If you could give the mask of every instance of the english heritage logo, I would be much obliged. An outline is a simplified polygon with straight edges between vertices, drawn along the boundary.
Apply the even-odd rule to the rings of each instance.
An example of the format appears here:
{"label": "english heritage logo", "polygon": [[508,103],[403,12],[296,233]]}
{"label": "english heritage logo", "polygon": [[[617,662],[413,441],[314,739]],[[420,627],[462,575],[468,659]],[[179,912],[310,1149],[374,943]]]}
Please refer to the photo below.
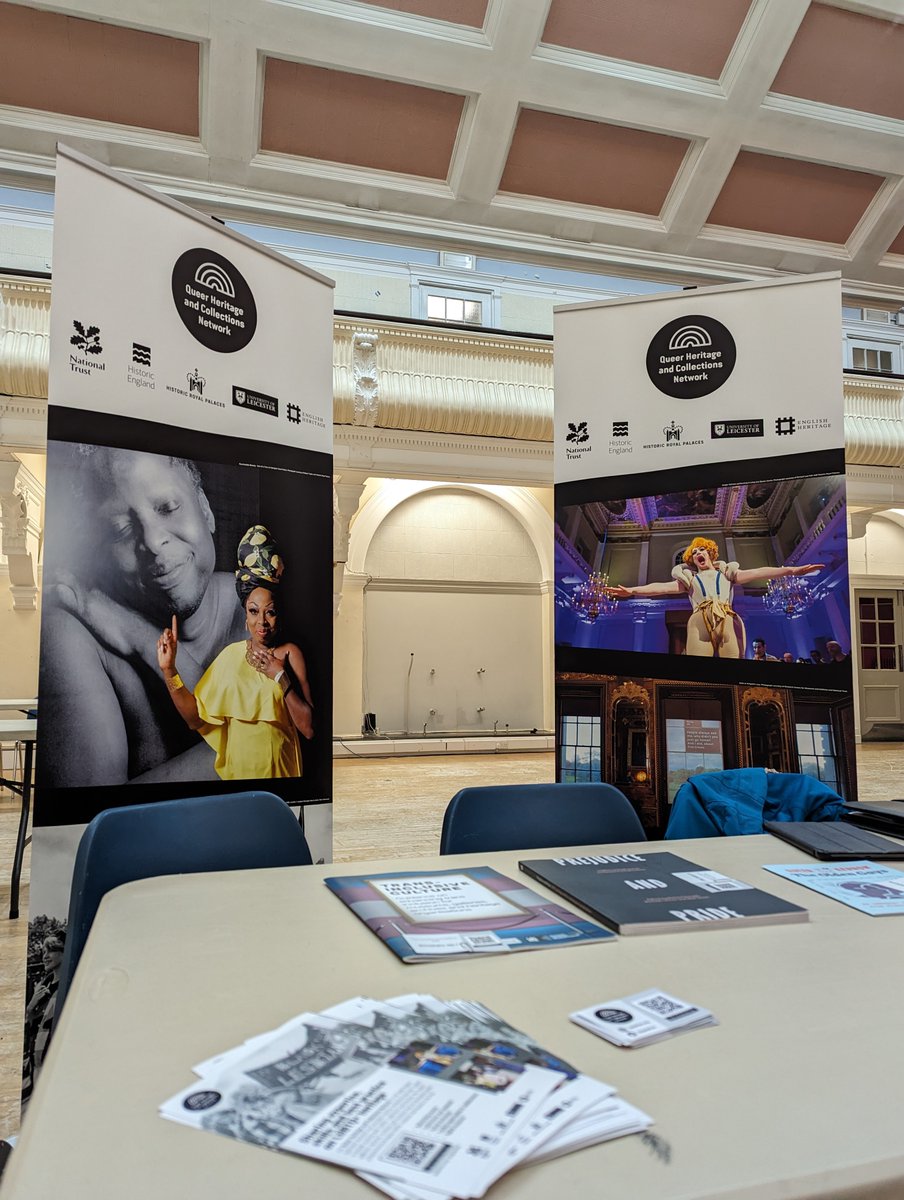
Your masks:
{"label": "english heritage logo", "polygon": [[752,419],[750,420],[731,420],[711,423],[711,439],[718,439],[760,437],[764,437],[764,421],[760,419]]}
{"label": "english heritage logo", "polygon": [[781,436],[795,434],[796,426],[795,418],[791,416],[775,418],[775,434]]}
{"label": "english heritage logo", "polygon": [[277,398],[249,389],[232,386],[232,404],[238,406],[275,417],[279,416],[279,402]]}
{"label": "english heritage logo", "polygon": [[326,429],[326,422],[324,417],[316,414],[310,413],[302,409],[300,405],[292,402],[287,402],[286,407],[286,418],[290,423],[298,425],[304,423],[320,429]]}
{"label": "english heritage logo", "polygon": [[151,349],[147,346],[133,342],[132,347],[132,360],[127,369],[127,383],[139,389],[156,390],[155,374],[150,370],[151,358]]}
{"label": "english heritage logo", "polygon": [[100,341],[100,330],[98,326],[91,325],[86,328],[79,320],[73,320],[74,333],[70,338],[70,344],[82,351],[82,355],[70,353],[70,370],[75,373],[90,375],[94,370],[104,371],[106,364],[85,356],[99,356],[103,351],[103,347]]}

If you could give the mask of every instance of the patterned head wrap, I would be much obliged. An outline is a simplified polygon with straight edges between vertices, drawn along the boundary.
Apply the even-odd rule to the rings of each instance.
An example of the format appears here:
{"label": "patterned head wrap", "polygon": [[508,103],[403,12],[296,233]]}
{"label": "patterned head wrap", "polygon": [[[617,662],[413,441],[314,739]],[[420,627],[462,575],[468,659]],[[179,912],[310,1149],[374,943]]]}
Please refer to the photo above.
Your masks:
{"label": "patterned head wrap", "polygon": [[236,589],[243,606],[250,593],[258,587],[264,587],[273,592],[277,588],[284,569],[284,564],[269,531],[265,526],[257,524],[247,530],[240,541],[237,552]]}

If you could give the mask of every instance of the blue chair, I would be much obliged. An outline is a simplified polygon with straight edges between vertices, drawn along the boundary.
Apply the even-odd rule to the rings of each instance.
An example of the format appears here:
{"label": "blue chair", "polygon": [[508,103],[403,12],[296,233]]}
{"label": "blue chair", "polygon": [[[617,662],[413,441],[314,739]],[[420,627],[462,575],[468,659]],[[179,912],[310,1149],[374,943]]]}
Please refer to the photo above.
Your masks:
{"label": "blue chair", "polygon": [[618,789],[608,783],[551,783],[510,785],[464,788],[451,799],[444,814],[440,850],[441,855],[528,849],[546,847],[646,841],[646,834],[631,804]]}
{"label": "blue chair", "polygon": [[269,792],[249,792],[181,799],[105,810],[93,818],[81,837],[74,865],[64,954],[54,1009],[55,1025],[100,902],[107,892],[124,883],[156,876],[257,868],[311,865],[312,857],[301,825],[282,799]]}

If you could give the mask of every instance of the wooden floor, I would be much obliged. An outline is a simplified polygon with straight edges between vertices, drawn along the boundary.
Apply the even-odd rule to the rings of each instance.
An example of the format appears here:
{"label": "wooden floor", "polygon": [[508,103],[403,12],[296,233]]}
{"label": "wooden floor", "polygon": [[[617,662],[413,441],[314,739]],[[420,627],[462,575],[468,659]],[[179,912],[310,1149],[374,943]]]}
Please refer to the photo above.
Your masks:
{"label": "wooden floor", "polygon": [[[435,854],[438,850],[442,816],[449,798],[461,787],[482,784],[552,781],[554,774],[553,754],[540,753],[335,760],[334,765],[334,862],[345,863],[370,859]],[[9,880],[18,816],[17,800],[0,790],[0,1138],[18,1129],[28,888],[28,858],[23,876],[20,920],[8,921]],[[858,771],[861,801],[874,801],[904,797],[904,743],[874,743],[858,746]]]}

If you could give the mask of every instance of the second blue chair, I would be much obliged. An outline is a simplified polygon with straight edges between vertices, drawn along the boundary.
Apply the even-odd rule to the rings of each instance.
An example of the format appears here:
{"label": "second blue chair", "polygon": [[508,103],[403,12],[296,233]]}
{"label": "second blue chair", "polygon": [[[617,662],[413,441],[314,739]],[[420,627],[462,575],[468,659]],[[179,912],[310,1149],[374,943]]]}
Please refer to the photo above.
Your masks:
{"label": "second blue chair", "polygon": [[312,859],[304,833],[294,814],[280,798],[269,792],[245,792],[136,805],[105,810],[94,817],[85,830],[80,841],[73,870],[67,932],[54,1016],[57,1020],[101,899],[107,892],[124,883],[164,875],[289,866],[311,865]]}
{"label": "second blue chair", "polygon": [[618,789],[607,783],[553,783],[549,784],[523,784],[464,788],[450,800],[444,815],[440,849],[442,855],[614,843],[646,840],[646,834],[631,804]]}

